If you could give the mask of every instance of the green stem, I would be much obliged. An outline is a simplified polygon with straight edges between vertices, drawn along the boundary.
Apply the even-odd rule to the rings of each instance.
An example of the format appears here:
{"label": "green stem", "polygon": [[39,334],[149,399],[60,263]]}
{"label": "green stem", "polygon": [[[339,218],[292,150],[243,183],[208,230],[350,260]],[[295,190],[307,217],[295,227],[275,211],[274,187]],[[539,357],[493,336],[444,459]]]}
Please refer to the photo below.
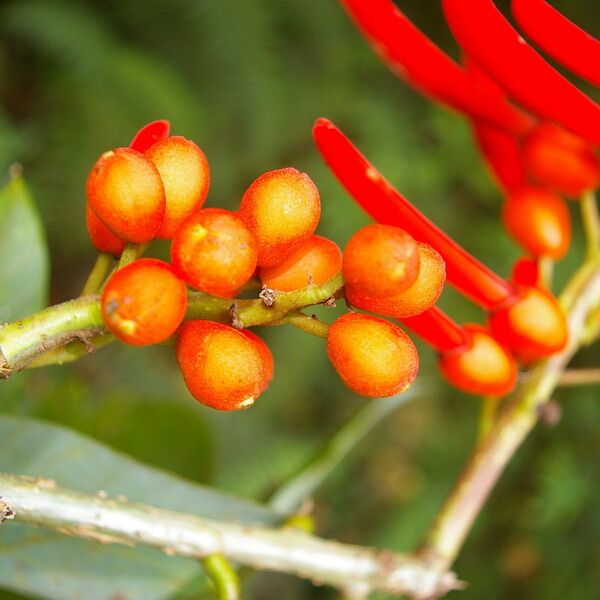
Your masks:
{"label": "green stem", "polygon": [[582,195],[580,202],[581,216],[587,244],[587,253],[589,258],[599,257],[600,251],[600,217],[595,195],[593,191],[588,191]]}
{"label": "green stem", "polygon": [[[98,296],[83,296],[76,299],[50,307],[23,319],[0,327],[0,378],[5,378],[16,372],[29,367],[69,362],[115,339],[108,335],[102,321]],[[268,308],[262,300],[234,300],[218,298],[200,293],[189,293],[186,319],[205,319],[228,323],[241,327],[277,324],[285,321],[287,314],[305,307],[325,302],[339,291],[344,283],[340,275],[319,286],[311,286],[297,291],[278,294],[274,305]]]}
{"label": "green stem", "polygon": [[127,244],[118,262],[117,269],[119,269],[133,262],[143,255],[149,244],[141,244],[127,243]]}
{"label": "green stem", "polygon": [[315,316],[309,316],[300,311],[289,314],[286,318],[285,322],[305,332],[318,337],[326,338],[329,330],[330,325],[320,320]]}
{"label": "green stem", "polygon": [[388,398],[369,400],[338,432],[323,448],[295,477],[279,488],[269,501],[269,506],[273,509],[284,514],[297,511],[305,500],[311,496],[315,491],[330,475],[357,445],[361,441],[378,425],[399,407],[413,399],[416,393],[415,386],[407,392]]}
{"label": "green stem", "polygon": [[554,260],[548,257],[540,257],[539,261],[540,277],[540,281],[542,286],[549,290],[553,289],[552,288],[554,271]]}
{"label": "green stem", "polygon": [[105,278],[112,263],[113,259],[112,255],[105,253],[99,253],[80,295],[83,296],[99,293],[98,292]]}
{"label": "green stem", "polygon": [[240,600],[240,584],[238,576],[231,564],[222,554],[213,554],[206,557],[201,561],[204,569],[213,582],[217,592],[217,596],[219,600]]}
{"label": "green stem", "polygon": [[501,398],[489,396],[490,397],[483,397],[478,429],[478,441],[481,442],[487,435],[492,428],[494,424],[500,399]]}

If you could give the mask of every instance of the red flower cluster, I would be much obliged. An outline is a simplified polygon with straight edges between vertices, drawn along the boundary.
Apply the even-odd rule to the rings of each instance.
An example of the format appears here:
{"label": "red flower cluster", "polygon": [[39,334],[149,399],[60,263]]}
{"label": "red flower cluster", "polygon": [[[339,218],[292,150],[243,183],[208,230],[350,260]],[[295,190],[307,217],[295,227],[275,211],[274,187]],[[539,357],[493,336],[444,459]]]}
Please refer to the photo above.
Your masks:
{"label": "red flower cluster", "polygon": [[[505,394],[514,385],[516,370],[507,350],[525,364],[563,349],[568,337],[565,315],[553,296],[539,286],[537,259],[544,257],[559,259],[567,253],[571,237],[569,212],[562,196],[576,197],[600,185],[600,163],[596,149],[600,141],[600,107],[553,68],[516,32],[491,0],[442,0],[445,17],[464,53],[464,67],[456,63],[411,23],[391,0],[340,0],[383,61],[400,77],[426,95],[468,116],[480,149],[506,195],[503,218],[507,231],[531,256],[516,263],[511,281],[502,280],[447,236],[396,191],[332,123],[322,118],[314,125],[314,139],[326,162],[350,194],[376,221],[404,228],[417,240],[431,245],[445,259],[448,281],[489,313],[489,330],[476,326],[460,327],[435,307],[418,316],[401,318],[405,324],[440,352],[440,367],[445,376],[458,387],[472,392]],[[600,43],[541,0],[513,0],[513,11],[521,27],[542,48],[581,77],[597,84],[597,67],[600,57]],[[489,344],[492,335],[503,347]]]}

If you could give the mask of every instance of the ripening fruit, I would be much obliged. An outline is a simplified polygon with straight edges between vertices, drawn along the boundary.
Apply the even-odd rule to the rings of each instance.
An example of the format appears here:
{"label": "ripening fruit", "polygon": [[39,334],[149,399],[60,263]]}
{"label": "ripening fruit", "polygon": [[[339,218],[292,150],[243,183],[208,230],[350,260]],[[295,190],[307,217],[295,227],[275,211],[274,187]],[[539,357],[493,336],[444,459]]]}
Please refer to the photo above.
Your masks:
{"label": "ripening fruit", "polygon": [[262,267],[271,267],[284,260],[304,241],[313,234],[320,218],[320,200],[318,190],[308,175],[293,168],[285,168],[265,173],[256,179],[245,192],[241,200],[240,215],[257,240],[258,248],[258,265]]}
{"label": "ripening fruit", "polygon": [[567,253],[571,239],[570,213],[566,204],[561,197],[550,191],[537,187],[524,187],[512,193],[507,199],[503,208],[503,218],[505,226],[512,237],[526,250],[535,257],[545,256],[555,259],[560,259]]}
{"label": "ripening fruit", "polygon": [[165,207],[165,198],[163,185],[156,167],[143,154],[128,148],[118,148],[103,154],[92,168],[87,180],[87,196],[90,208],[116,236],[128,242],[137,243],[148,242],[155,238],[162,224]]}
{"label": "ripening fruit", "polygon": [[86,202],[86,224],[90,239],[95,248],[100,252],[111,254],[118,258],[122,253],[126,245],[124,241],[115,236],[100,220],[90,208]]}
{"label": "ripening fruit", "polygon": [[340,248],[332,241],[321,236],[313,235],[303,243],[290,255],[282,262],[272,267],[264,267],[259,270],[259,276],[262,282],[270,288],[280,291],[292,291],[306,287],[310,283],[317,285],[324,283],[330,279],[342,269],[342,254]]}
{"label": "ripening fruit", "polygon": [[153,258],[145,258],[133,262],[117,271],[108,280],[101,297],[101,307],[102,317],[108,330],[125,343],[138,346],[154,344],[163,341],[172,335],[180,325],[185,315],[187,304],[186,288],[183,282],[178,278],[169,264]]}
{"label": "ripening fruit", "polygon": [[522,154],[525,167],[533,178],[539,183],[554,190],[559,193],[572,197],[579,197],[583,192],[597,188],[600,184],[600,162],[593,148],[584,140],[557,125],[548,122],[544,122],[537,126],[524,141]]}
{"label": "ripening fruit", "polygon": [[345,384],[356,393],[369,397],[385,397],[394,395],[404,391],[412,384],[418,372],[419,360],[416,348],[410,338],[397,326],[377,317],[356,313],[345,313],[332,324],[327,335],[327,353],[331,362]]}
{"label": "ripening fruit", "polygon": [[252,277],[257,263],[256,241],[237,213],[218,208],[208,208],[199,211],[188,217],[176,231],[171,246],[172,263],[180,277],[196,289],[219,296],[229,297]]}
{"label": "ripening fruit", "polygon": [[503,396],[511,392],[517,382],[517,368],[513,358],[489,333],[486,329],[478,325],[467,324],[463,327],[470,339],[468,343],[448,351],[441,353],[438,360],[439,366],[444,376],[453,386],[468,393],[491,396]]}
{"label": "ripening fruit", "polygon": [[346,297],[351,304],[362,309],[379,314],[396,318],[405,318],[417,315],[432,307],[437,301],[443,289],[445,278],[445,264],[440,254],[428,244],[417,242],[420,266],[417,278],[414,284],[402,293],[386,297],[379,297],[375,295],[368,295],[355,290],[350,286],[346,285]]}
{"label": "ripening fruit", "polygon": [[210,321],[187,321],[181,329],[176,349],[177,360],[187,387],[191,394],[201,403],[219,410],[238,410],[251,406],[268,385],[273,373],[272,358],[264,343],[259,345],[256,336],[251,336],[226,325]]}
{"label": "ripening fruit", "polygon": [[186,218],[196,210],[201,208],[204,203],[209,190],[210,176],[209,164],[203,152],[195,143],[180,136],[171,136],[152,145],[146,153],[146,157],[150,159],[157,168],[163,183],[166,200],[165,215],[158,237],[162,239],[168,239],[172,238],[176,230]]}
{"label": "ripening fruit", "polygon": [[506,347],[520,360],[526,363],[550,355],[563,349],[568,340],[568,326],[564,312],[554,297],[548,292],[542,289],[534,287],[521,287],[519,296],[504,306],[491,313],[489,319],[491,329],[495,338]]}
{"label": "ripening fruit", "polygon": [[368,295],[385,296],[395,295],[408,289],[416,282],[419,272],[420,260],[417,242],[404,230],[395,226],[380,224],[372,224],[358,230],[350,239],[343,253],[343,274],[346,284],[352,287],[354,291]]}
{"label": "ripening fruit", "polygon": [[274,361],[272,353],[265,342],[257,335],[248,329],[243,329],[239,331],[252,341],[262,358],[264,362],[267,380],[270,382],[272,380],[274,373]]}

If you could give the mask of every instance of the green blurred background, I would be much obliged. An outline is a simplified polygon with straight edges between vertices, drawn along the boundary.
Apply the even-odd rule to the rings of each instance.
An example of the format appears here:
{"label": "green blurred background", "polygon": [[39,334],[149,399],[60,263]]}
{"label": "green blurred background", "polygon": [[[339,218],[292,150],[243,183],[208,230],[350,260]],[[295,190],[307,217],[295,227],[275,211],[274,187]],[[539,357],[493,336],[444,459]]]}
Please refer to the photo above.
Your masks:
{"label": "green blurred background", "polygon": [[[235,208],[247,184],[266,170],[292,165],[309,173],[320,188],[324,212],[319,231],[343,245],[358,227],[368,222],[325,169],[312,143],[310,129],[315,118],[326,115],[346,131],[394,184],[455,238],[504,276],[519,252],[500,227],[498,215],[501,198],[475,151],[466,121],[422,99],[381,65],[334,0],[19,0],[0,3],[0,173],[20,162],[44,221],[52,260],[50,299],[54,303],[77,295],[95,258],[84,226],[84,189],[87,172],[103,150],[127,144],[141,124],[159,118],[170,118],[173,132],[191,138],[203,148],[211,163],[212,183],[207,205]],[[135,349],[114,345],[70,366],[50,368],[14,377],[0,392],[0,412],[33,416],[80,431],[147,463],[239,495],[262,500],[299,469],[365,401],[345,390],[326,360],[322,341],[286,327],[261,331],[276,357],[276,380],[253,409],[239,414],[218,414],[195,403],[183,387],[170,351],[163,349]],[[455,568],[470,583],[462,598],[563,598],[589,600],[600,598],[600,513],[599,506],[600,400],[597,387],[558,392],[565,413],[558,428],[537,428],[509,469],[475,527]],[[349,542],[409,550],[417,544],[472,447],[480,401],[449,389],[436,373],[433,353],[422,347],[422,369],[414,401],[402,407],[361,444],[315,497],[318,533]],[[334,598],[333,593],[289,577],[260,574],[248,580],[246,597],[262,599]],[[398,5],[421,27],[456,56],[457,52],[436,0],[398,1]],[[600,12],[597,0],[552,3],[598,36]],[[448,288],[440,305],[459,321],[481,321],[482,314]],[[571,254],[558,268],[559,284],[582,257],[581,233],[573,204],[575,239]],[[576,359],[579,366],[592,365],[597,345]],[[1,599],[21,598],[0,589]]]}

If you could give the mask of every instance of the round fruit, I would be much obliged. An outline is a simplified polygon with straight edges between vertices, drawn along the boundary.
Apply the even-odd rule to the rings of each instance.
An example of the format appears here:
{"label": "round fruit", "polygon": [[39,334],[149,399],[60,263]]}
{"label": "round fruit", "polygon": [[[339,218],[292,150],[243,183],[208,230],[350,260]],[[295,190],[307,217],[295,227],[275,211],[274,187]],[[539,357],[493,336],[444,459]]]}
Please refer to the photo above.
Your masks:
{"label": "round fruit", "polygon": [[171,136],[154,144],[147,150],[146,155],[158,169],[165,190],[166,204],[164,219],[158,237],[164,239],[170,239],[184,220],[197,209],[201,208],[204,203],[209,190],[210,178],[209,164],[203,152],[195,143],[180,136]]}
{"label": "round fruit", "polygon": [[148,242],[155,238],[162,224],[165,207],[165,199],[163,185],[156,167],[143,154],[128,148],[118,148],[103,154],[90,171],[87,181],[87,196],[90,208],[103,223],[118,237],[128,242],[137,243]]}
{"label": "round fruit", "polygon": [[185,285],[175,274],[171,266],[157,259],[147,258],[135,261],[114,273],[108,281],[101,296],[101,307],[102,317],[108,330],[125,343],[138,346],[154,344],[163,341],[172,335],[180,325],[186,312],[187,300]]}
{"label": "round fruit", "polygon": [[343,274],[346,284],[352,287],[354,291],[369,295],[384,296],[396,295],[406,290],[414,284],[419,273],[420,262],[419,251],[414,238],[401,228],[382,224],[372,224],[360,229],[352,236],[343,253]]}
{"label": "round fruit", "polygon": [[407,290],[395,295],[383,297],[368,294],[355,290],[352,286],[346,285],[346,297],[353,306],[379,314],[396,318],[405,318],[420,314],[436,303],[443,289],[445,278],[445,264],[440,254],[426,243],[417,242],[420,264],[419,273],[415,282]]}
{"label": "round fruit", "polygon": [[440,354],[438,362],[443,375],[453,386],[468,393],[491,396],[503,396],[511,392],[517,382],[517,368],[513,357],[481,326],[468,324],[464,328],[470,338],[468,343]]}
{"label": "round fruit", "polygon": [[181,329],[176,349],[177,360],[187,387],[191,394],[201,403],[216,409],[225,411],[242,409],[251,406],[268,385],[272,375],[272,358],[267,348],[258,344],[256,337],[216,322],[199,320],[186,322]]}
{"label": "round fruit", "polygon": [[167,120],[157,120],[147,124],[138,131],[128,147],[143,153],[155,143],[168,137],[170,130],[170,122]]}
{"label": "round fruit", "polygon": [[419,362],[417,351],[411,339],[397,326],[384,320],[367,315],[355,313],[346,313],[340,317],[331,325],[327,337],[327,353],[335,369],[348,388],[361,395],[371,397],[383,397],[395,395],[406,390],[412,383],[417,375]]}
{"label": "round fruit", "polygon": [[94,246],[99,252],[111,254],[118,258],[122,253],[126,245],[125,242],[114,235],[95,214],[86,202],[86,224],[89,236]]}
{"label": "round fruit", "polygon": [[306,287],[310,283],[318,285],[326,282],[341,270],[342,262],[342,254],[340,248],[332,241],[321,236],[313,235],[304,242],[287,258],[282,262],[272,267],[260,268],[259,273],[261,281],[270,288],[280,291],[292,291]]}
{"label": "round fruit", "polygon": [[526,169],[537,182],[562,194],[572,197],[579,197],[583,192],[597,188],[600,184],[600,162],[593,148],[585,141],[555,124],[544,122],[537,126],[525,140],[523,146],[523,158]]}
{"label": "round fruit", "polygon": [[258,264],[262,267],[271,267],[284,260],[305,240],[312,235],[318,223],[320,215],[320,203],[319,192],[309,176],[293,168],[285,168],[265,173],[256,179],[244,193],[240,207],[240,215],[257,240],[258,248]]}
{"label": "round fruit", "polygon": [[556,300],[549,292],[535,287],[522,287],[518,296],[507,304],[499,308],[490,314],[489,320],[492,333],[497,340],[511,351],[520,360],[526,363],[555,353],[563,349],[567,342],[568,336],[568,326],[564,312]]}
{"label": "round fruit", "polygon": [[173,265],[180,276],[193,287],[208,293],[229,298],[232,293],[246,283],[253,275],[257,264],[256,241],[237,213],[217,208],[210,208],[201,210],[188,217],[176,231],[171,246],[171,256]]}
{"label": "round fruit", "polygon": [[520,189],[509,196],[503,207],[503,219],[508,232],[521,246],[535,257],[546,256],[555,259],[561,259],[567,252],[570,245],[571,236],[570,213],[564,201],[555,193],[539,187],[526,187]]}

